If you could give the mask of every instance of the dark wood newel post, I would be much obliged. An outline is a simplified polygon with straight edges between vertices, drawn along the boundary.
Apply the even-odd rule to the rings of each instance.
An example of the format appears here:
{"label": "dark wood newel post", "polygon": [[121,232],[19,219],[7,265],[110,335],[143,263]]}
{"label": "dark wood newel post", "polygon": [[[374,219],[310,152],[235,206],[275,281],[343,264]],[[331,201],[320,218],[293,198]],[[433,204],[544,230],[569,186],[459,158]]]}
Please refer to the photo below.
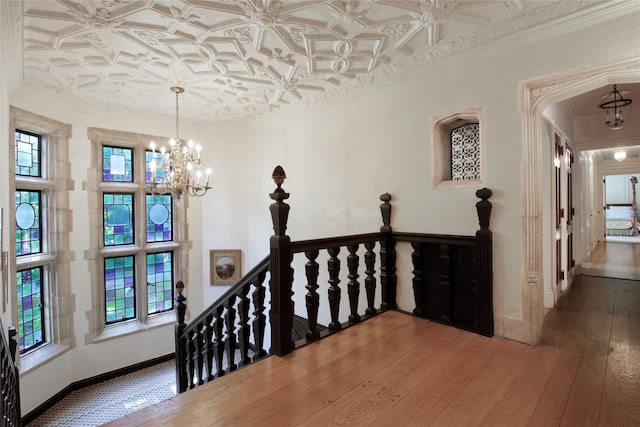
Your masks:
{"label": "dark wood newel post", "polygon": [[482,188],[476,192],[476,196],[481,199],[476,205],[480,228],[476,233],[477,269],[477,297],[476,314],[478,333],[488,336],[493,336],[494,331],[493,312],[493,283],[492,260],[492,233],[489,227],[492,208],[492,203],[488,200],[492,195],[492,191],[486,188]]}
{"label": "dark wood newel post", "polygon": [[293,351],[294,347],[292,337],[293,317],[294,313],[292,297],[292,282],[293,278],[291,264],[292,258],[290,238],[285,234],[286,230],[289,210],[289,205],[283,201],[290,196],[280,187],[286,178],[286,174],[282,166],[277,166],[273,172],[272,177],[277,186],[274,192],[269,195],[275,202],[270,205],[270,210],[275,234],[270,239],[270,275],[271,308],[270,313],[272,343],[271,352],[279,356],[285,355]]}
{"label": "dark wood newel post", "polygon": [[382,300],[381,309],[397,309],[396,298],[396,288],[397,284],[396,267],[396,258],[395,243],[392,233],[392,227],[390,226],[391,208],[390,201],[392,197],[388,192],[380,196],[380,200],[384,202],[380,206],[383,221],[383,225],[380,230],[384,235],[381,241],[381,275]]}
{"label": "dark wood newel post", "polygon": [[178,281],[175,287],[178,294],[175,298],[176,303],[175,310],[176,314],[175,335],[175,351],[176,373],[176,382],[178,393],[185,392],[188,388],[186,370],[186,358],[187,352],[186,348],[187,344],[186,340],[181,338],[186,326],[185,322],[186,306],[185,302],[187,298],[182,293],[185,287],[183,281]]}

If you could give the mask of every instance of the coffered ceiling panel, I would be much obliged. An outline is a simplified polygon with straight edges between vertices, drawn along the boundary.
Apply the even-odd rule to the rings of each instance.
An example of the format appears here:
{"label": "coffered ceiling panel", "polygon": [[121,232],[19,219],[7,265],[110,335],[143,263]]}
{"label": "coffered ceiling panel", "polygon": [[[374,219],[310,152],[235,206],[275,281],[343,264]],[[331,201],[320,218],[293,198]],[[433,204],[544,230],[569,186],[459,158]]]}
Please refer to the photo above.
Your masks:
{"label": "coffered ceiling panel", "polygon": [[102,103],[171,113],[174,99],[169,87],[177,85],[186,88],[181,104],[182,115],[209,120],[231,120],[259,116],[274,111],[316,104],[367,86],[439,59],[596,5],[600,1],[511,1],[379,0],[375,1],[291,0],[202,1],[192,0],[157,1],[153,0],[47,0],[22,2],[22,46],[25,80],[32,85]]}

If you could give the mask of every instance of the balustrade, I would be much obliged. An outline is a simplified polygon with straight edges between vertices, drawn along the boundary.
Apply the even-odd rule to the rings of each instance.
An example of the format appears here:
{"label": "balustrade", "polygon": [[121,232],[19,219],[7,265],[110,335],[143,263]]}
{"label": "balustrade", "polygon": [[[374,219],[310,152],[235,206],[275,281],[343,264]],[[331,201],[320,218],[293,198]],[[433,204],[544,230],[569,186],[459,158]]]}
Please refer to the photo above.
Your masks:
{"label": "balustrade", "polygon": [[[491,190],[483,189],[476,193],[482,200],[476,204],[481,229],[473,236],[452,236],[393,232],[391,225],[391,194],[380,195],[382,224],[380,232],[292,242],[286,232],[290,206],[285,202],[290,196],[282,187],[287,175],[279,165],[271,175],[277,187],[269,196],[274,202],[269,206],[274,232],[270,239],[270,255],[244,277],[213,305],[188,326],[184,325],[184,296],[178,287],[176,337],[176,357],[177,375],[180,392],[206,382],[251,363],[271,353],[280,356],[288,354],[297,347],[340,331],[387,310],[397,310],[396,243],[410,242],[413,267],[414,315],[431,318],[491,336],[493,332],[491,232],[489,228]],[[307,289],[303,297],[307,319],[297,316],[296,325],[301,321],[306,322],[306,333],[298,330],[293,335],[294,315],[294,283]],[[341,260],[346,258],[346,299],[349,307],[346,319],[341,318],[341,306],[343,302]],[[294,255],[305,256],[304,278],[297,277],[293,268]],[[319,282],[321,266],[318,260],[326,258],[326,285]],[[265,301],[267,272],[269,273],[270,309],[266,311]],[[360,273],[364,273],[364,293],[367,301],[361,301]],[[263,348],[267,329],[271,335],[270,349]],[[327,326],[319,325],[320,315],[329,315]],[[364,252],[364,268],[360,263],[360,252]],[[302,338],[294,342],[294,335]]]}

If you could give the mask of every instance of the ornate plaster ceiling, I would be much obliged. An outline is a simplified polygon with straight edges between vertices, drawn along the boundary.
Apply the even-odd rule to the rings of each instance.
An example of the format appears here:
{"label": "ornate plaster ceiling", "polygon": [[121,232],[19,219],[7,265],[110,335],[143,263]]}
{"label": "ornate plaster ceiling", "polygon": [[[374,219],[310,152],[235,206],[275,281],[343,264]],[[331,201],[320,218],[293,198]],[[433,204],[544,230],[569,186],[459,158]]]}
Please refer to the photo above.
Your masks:
{"label": "ornate plaster ceiling", "polygon": [[181,97],[181,114],[207,120],[224,120],[259,116],[273,111],[316,104],[395,76],[445,57],[598,5],[601,1],[522,1],[369,0],[355,1],[319,0],[239,0],[209,1],[187,0],[158,1],[152,0],[58,0],[32,1],[22,1],[22,49],[25,79],[30,85],[102,103],[172,113],[174,97],[169,88],[178,84],[187,90]]}

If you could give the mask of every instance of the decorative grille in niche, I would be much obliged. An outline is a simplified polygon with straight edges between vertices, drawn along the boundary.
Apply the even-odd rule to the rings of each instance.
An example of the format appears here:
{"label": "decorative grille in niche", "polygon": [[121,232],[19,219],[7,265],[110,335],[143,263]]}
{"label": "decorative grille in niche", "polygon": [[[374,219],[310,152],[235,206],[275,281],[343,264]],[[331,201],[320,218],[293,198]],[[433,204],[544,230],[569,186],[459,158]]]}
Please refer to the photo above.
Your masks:
{"label": "decorative grille in niche", "polygon": [[480,148],[479,123],[468,123],[451,130],[451,180],[476,180],[480,178]]}

